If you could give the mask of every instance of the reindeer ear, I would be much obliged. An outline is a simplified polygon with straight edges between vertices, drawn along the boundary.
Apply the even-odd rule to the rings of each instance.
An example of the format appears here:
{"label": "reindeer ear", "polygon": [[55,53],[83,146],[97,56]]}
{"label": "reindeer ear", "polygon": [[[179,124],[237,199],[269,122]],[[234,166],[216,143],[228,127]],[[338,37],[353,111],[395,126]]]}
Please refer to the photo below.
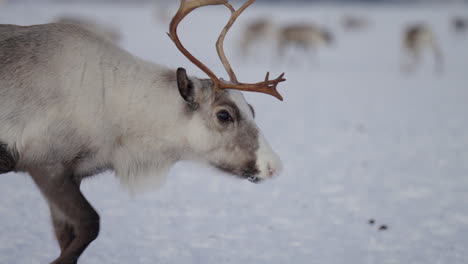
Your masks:
{"label": "reindeer ear", "polygon": [[176,73],[177,79],[177,83],[180,94],[185,101],[189,103],[195,103],[195,90],[193,82],[187,77],[186,69],[182,68],[178,68]]}

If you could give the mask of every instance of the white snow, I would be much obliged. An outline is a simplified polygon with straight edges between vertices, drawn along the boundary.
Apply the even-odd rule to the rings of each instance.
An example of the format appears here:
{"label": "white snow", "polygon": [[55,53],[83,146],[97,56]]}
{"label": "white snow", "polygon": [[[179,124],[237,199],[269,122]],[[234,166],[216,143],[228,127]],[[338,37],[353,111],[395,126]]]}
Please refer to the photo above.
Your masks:
{"label": "white snow", "polygon": [[[449,28],[450,16],[467,12],[466,7],[391,7],[290,6],[270,7],[256,5],[241,18],[226,42],[235,43],[244,24],[255,17],[272,13],[279,24],[305,20],[327,24],[335,34],[337,45],[318,51],[319,62],[300,60],[277,63],[269,54],[273,46],[260,47],[256,56],[246,61],[232,59],[240,80],[258,81],[268,69],[275,75],[285,71],[288,80],[278,88],[286,100],[282,103],[270,96],[246,93],[248,100],[255,106],[258,122],[270,144],[280,155],[284,163],[284,171],[279,177],[259,185],[225,176],[214,170],[189,163],[177,164],[162,190],[133,197],[128,196],[109,172],[86,181],[82,190],[101,215],[102,229],[99,237],[82,256],[81,263],[253,263],[257,264],[362,263],[468,263],[468,51],[468,35],[456,36]],[[123,31],[123,47],[138,56],[173,67],[183,66],[193,73],[203,77],[176,49],[165,34],[167,26],[160,23],[152,6],[60,5],[28,5],[0,6],[0,23],[28,25],[47,22],[63,13],[84,15],[115,26]],[[52,232],[46,203],[27,175],[0,174],[0,263],[13,264],[49,263],[59,254]],[[402,24],[423,21],[434,27],[445,55],[445,72],[440,75],[435,74],[430,59],[413,75],[402,75],[399,71]],[[220,74],[224,74],[214,49],[214,41],[228,12],[217,6],[196,11],[181,27],[181,35],[191,50]],[[364,14],[374,21],[369,29],[358,33],[343,32],[338,21],[346,13]],[[388,225],[388,230],[378,231],[380,225]],[[233,51],[235,45],[229,44],[227,49]],[[369,219],[375,219],[375,225],[368,224]]]}

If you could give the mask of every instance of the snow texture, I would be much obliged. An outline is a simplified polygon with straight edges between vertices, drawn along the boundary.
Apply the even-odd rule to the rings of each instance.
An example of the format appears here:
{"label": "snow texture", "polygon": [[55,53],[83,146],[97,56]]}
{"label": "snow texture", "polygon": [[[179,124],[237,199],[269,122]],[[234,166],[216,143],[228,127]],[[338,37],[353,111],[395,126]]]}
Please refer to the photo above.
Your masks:
{"label": "snow texture", "polygon": [[[111,173],[105,173],[84,182],[82,189],[101,216],[101,234],[82,256],[81,263],[253,263],[257,264],[310,263],[413,263],[468,263],[468,35],[456,35],[450,28],[450,17],[468,11],[459,7],[391,7],[289,6],[273,7],[257,5],[243,15],[227,40],[227,49],[240,80],[253,81],[261,79],[267,69],[275,75],[285,71],[288,80],[279,88],[285,99],[282,104],[271,96],[246,93],[247,98],[256,107],[257,121],[270,143],[283,159],[285,170],[279,178],[257,185],[223,175],[215,170],[186,162],[176,165],[161,190],[132,197],[121,188]],[[48,22],[63,14],[83,15],[117,27],[123,34],[122,46],[134,54],[152,61],[173,67],[184,66],[190,73],[203,77],[176,49],[165,34],[168,26],[157,19],[154,6],[106,5],[5,5],[0,7],[0,23],[28,25]],[[25,264],[48,263],[59,254],[50,223],[47,205],[27,174],[0,174],[0,264]],[[329,26],[338,41],[332,47],[321,49],[309,57],[295,52],[284,62],[275,61],[272,44],[257,44],[256,53],[244,61],[236,56],[235,47],[243,27],[252,19],[269,14],[280,24],[304,21],[316,22]],[[402,25],[423,21],[434,28],[445,55],[445,71],[441,74],[434,73],[430,58],[413,74],[405,75],[399,71]],[[214,41],[229,12],[219,7],[200,9],[181,25],[180,35],[190,49],[220,74],[225,74],[215,54]],[[373,22],[368,29],[358,32],[345,32],[338,22],[345,13],[365,14]],[[384,224],[387,230],[378,230]]]}

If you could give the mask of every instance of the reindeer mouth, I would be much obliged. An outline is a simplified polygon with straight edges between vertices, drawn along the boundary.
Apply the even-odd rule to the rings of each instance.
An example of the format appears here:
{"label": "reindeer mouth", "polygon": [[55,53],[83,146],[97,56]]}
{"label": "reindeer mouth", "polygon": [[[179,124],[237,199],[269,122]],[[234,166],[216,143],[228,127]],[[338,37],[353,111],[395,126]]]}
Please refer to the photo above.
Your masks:
{"label": "reindeer mouth", "polygon": [[213,164],[216,168],[220,170],[229,174],[234,175],[242,179],[245,179],[253,183],[258,183],[262,181],[262,179],[257,176],[259,172],[255,165],[251,166],[247,166],[246,168],[242,169],[224,164]]}
{"label": "reindeer mouth", "polygon": [[257,168],[256,163],[255,161],[249,161],[243,169],[241,169],[241,173],[239,174],[241,178],[246,179],[251,182],[254,183],[259,183],[262,179],[258,177],[259,171]]}
{"label": "reindeer mouth", "polygon": [[255,175],[246,175],[248,176],[244,176],[247,180],[251,182],[256,184],[260,182],[261,182],[262,179],[258,177]]}

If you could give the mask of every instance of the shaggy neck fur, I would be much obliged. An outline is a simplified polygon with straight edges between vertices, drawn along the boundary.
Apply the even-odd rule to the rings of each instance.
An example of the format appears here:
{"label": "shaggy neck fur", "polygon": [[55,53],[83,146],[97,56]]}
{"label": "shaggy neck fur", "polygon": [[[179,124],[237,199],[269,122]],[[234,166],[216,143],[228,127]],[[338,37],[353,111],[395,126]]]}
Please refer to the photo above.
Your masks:
{"label": "shaggy neck fur", "polygon": [[182,113],[186,107],[178,91],[175,72],[159,66],[143,62],[134,71],[127,87],[122,87],[117,94],[118,97],[110,101],[118,103],[109,106],[110,113],[122,113],[113,117],[120,117],[113,121],[120,129],[120,133],[116,137],[113,145],[111,162],[117,176],[123,184],[132,191],[139,191],[156,187],[163,183],[170,168],[178,161],[189,157],[191,151],[185,133],[191,129],[188,117]]}

